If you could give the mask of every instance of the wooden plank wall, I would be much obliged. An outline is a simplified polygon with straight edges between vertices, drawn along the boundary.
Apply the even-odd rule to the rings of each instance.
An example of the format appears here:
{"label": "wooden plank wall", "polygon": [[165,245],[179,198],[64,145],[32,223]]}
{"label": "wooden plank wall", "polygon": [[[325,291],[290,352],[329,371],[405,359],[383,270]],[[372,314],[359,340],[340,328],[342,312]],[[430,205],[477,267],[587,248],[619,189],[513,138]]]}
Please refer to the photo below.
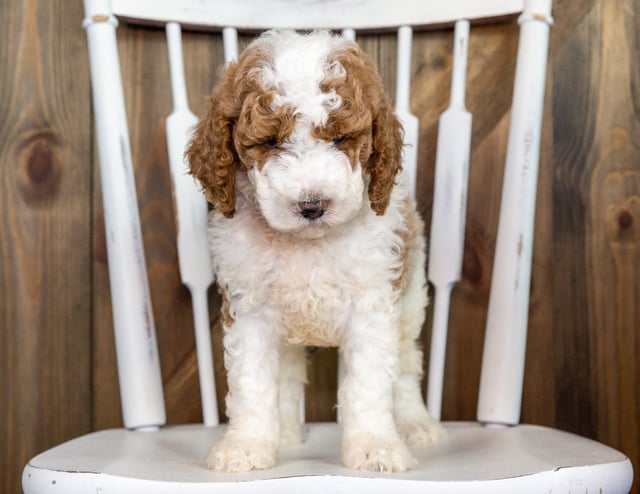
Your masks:
{"label": "wooden plank wall", "polygon": [[[0,2],[0,154],[0,493],[20,493],[20,470],[31,455],[65,440],[92,430],[121,425],[112,331],[100,189],[95,153],[85,35],[80,26],[83,12],[81,0],[51,1]],[[640,472],[640,63],[640,4],[633,0],[555,0],[541,160],[523,420],[561,428],[591,437],[627,452]],[[189,293],[179,284],[164,137],[164,117],[171,112],[163,32],[123,26],[119,29],[121,56],[145,243],[162,361],[169,423],[200,421]],[[483,334],[494,247],[517,36],[517,25],[473,27],[470,47],[468,107],[474,114],[471,180],[463,279],[454,291],[443,415],[447,420],[474,419]],[[430,219],[437,118],[446,105],[451,64],[451,32],[417,33],[414,43],[412,109],[421,121],[419,203],[426,220]],[[185,53],[192,109],[200,113],[223,56],[220,42],[199,34],[185,35]],[[335,418],[335,351],[321,349],[312,356],[307,416],[311,421]],[[384,81],[393,95],[395,40],[389,36],[359,38],[362,45],[380,64]],[[216,294],[211,290],[213,331],[221,404],[225,393]],[[429,320],[423,334],[428,349]]]}

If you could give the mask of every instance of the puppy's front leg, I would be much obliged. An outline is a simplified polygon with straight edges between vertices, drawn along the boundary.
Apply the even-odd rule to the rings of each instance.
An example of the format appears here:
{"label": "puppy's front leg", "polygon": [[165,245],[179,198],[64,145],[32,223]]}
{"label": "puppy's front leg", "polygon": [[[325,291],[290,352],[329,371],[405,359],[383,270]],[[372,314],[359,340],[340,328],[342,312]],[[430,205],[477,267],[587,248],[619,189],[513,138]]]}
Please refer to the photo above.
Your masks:
{"label": "puppy's front leg", "polygon": [[355,315],[342,345],[346,366],[347,374],[339,392],[339,400],[341,411],[341,421],[343,428],[343,462],[348,468],[384,472],[400,472],[413,468],[417,462],[400,437],[396,429],[393,414],[393,384],[399,373],[398,356],[398,344],[399,336],[394,316],[385,312]]}
{"label": "puppy's front leg", "polygon": [[229,425],[224,437],[212,450],[207,460],[209,468],[225,472],[238,472],[269,468],[275,465],[279,440],[278,395],[277,386],[279,347],[279,338],[276,330],[267,323],[268,319],[262,315],[238,317],[231,327],[225,328],[224,345],[229,390],[226,401]]}

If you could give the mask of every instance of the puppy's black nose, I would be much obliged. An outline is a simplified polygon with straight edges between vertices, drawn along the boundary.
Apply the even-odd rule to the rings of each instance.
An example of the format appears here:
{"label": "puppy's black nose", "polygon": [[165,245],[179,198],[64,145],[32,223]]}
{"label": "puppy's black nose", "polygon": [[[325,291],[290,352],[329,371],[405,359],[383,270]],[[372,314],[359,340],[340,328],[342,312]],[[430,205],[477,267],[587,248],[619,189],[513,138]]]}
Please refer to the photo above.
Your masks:
{"label": "puppy's black nose", "polygon": [[313,220],[320,218],[326,211],[328,205],[328,201],[319,198],[315,199],[300,201],[297,204],[297,208],[300,215],[306,219]]}

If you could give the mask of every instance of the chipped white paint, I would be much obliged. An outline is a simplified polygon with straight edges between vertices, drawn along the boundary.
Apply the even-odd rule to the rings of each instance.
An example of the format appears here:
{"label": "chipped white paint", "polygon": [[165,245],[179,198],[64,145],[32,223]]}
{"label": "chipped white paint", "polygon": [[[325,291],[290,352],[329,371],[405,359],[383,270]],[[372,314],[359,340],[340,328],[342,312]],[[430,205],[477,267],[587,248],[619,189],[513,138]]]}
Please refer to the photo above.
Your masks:
{"label": "chipped white paint", "polygon": [[127,428],[162,426],[166,420],[157,346],[142,240],[121,79],[115,32],[116,22],[110,12],[108,0],[85,0],[86,18],[84,24],[88,38],[93,99],[98,146],[111,291],[119,377],[124,423]]}
{"label": "chipped white paint", "polygon": [[520,21],[521,28],[515,79],[510,127],[503,184],[502,198],[488,313],[477,415],[478,420],[486,423],[517,424],[520,419],[529,301],[533,235],[540,139],[549,35],[551,20],[551,0],[527,0]]}

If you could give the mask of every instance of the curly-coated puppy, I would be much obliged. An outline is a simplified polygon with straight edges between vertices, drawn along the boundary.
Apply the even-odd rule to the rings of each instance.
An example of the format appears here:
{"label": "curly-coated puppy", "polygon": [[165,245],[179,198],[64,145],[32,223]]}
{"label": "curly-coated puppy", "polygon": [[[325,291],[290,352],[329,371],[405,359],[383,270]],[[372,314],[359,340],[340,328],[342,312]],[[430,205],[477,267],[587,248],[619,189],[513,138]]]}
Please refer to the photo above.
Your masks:
{"label": "curly-coated puppy", "polygon": [[191,172],[200,182],[214,208],[210,214],[209,233],[212,261],[223,300],[225,362],[228,373],[229,392],[226,402],[230,424],[222,441],[213,448],[207,464],[218,471],[242,471],[273,467],[279,446],[300,443],[303,439],[298,407],[306,380],[304,345],[339,346],[346,361],[346,376],[338,395],[343,431],[342,460],[347,467],[379,471],[404,471],[416,465],[407,445],[424,445],[434,440],[442,430],[429,416],[421,398],[422,354],[417,345],[427,302],[423,224],[401,175],[402,129],[382,88],[374,63],[352,42],[323,31],[303,35],[288,31],[266,33],[253,42],[236,62],[226,66],[219,84],[215,87],[208,112],[197,126],[186,153]]}

